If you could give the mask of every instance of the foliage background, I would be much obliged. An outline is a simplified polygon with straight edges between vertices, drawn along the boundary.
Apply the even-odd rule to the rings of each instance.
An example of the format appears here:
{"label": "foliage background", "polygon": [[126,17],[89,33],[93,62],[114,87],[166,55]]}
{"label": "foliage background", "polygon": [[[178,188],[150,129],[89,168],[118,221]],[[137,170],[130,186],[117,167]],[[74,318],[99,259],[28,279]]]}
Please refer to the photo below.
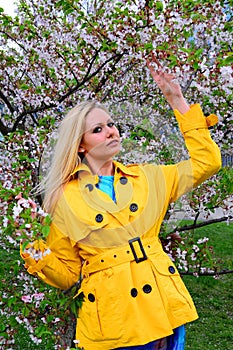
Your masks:
{"label": "foliage background", "polygon": [[[19,241],[23,238],[27,240],[40,237],[45,238],[49,230],[49,218],[41,207],[41,198],[32,195],[31,191],[47,166],[54,139],[54,131],[68,109],[85,99],[97,99],[108,106],[121,132],[123,148],[118,160],[125,162],[155,162],[168,164],[186,158],[187,154],[173,114],[150,77],[145,64],[145,57],[153,52],[167,71],[173,72],[179,79],[185,96],[190,103],[201,103],[205,115],[216,113],[220,123],[210,131],[220,147],[224,159],[232,159],[232,88],[233,84],[232,23],[232,1],[204,1],[194,0],[176,1],[129,0],[121,1],[31,0],[17,0],[18,9],[15,17],[8,16],[0,9],[0,75],[1,189],[1,248],[3,259],[2,272],[3,276],[1,296],[3,322],[1,328],[0,342],[3,348],[14,348],[19,332],[28,331],[25,341],[34,344],[33,348],[65,348],[70,346],[63,335],[72,333],[73,316],[76,306],[71,302],[74,290],[64,294],[42,284],[22,271],[22,262],[18,258]],[[165,248],[175,258],[182,273],[199,275],[211,274],[217,277],[232,270],[231,259],[219,259],[211,244],[207,233],[205,237],[198,237],[193,230],[200,226],[222,222],[229,223],[232,219],[232,170],[230,160],[228,165],[197,189],[170,207],[161,234]],[[183,244],[177,243],[177,233],[182,235]],[[31,207],[30,197],[36,201],[37,207]],[[187,226],[182,220],[186,218],[190,220]],[[45,225],[41,226],[41,220],[46,217]],[[233,231],[227,231],[230,238]]]}

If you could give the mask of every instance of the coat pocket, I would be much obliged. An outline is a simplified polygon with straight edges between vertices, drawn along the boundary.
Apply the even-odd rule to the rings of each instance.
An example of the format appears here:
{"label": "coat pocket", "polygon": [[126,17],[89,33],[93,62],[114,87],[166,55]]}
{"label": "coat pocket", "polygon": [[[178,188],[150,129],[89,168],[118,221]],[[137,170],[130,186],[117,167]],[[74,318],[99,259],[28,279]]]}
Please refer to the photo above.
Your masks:
{"label": "coat pocket", "polygon": [[124,304],[122,296],[121,298],[121,293],[115,281],[114,274],[113,275],[111,269],[99,272],[90,277],[89,281],[82,286],[82,290],[84,294],[84,301],[81,309],[80,309],[77,327],[77,333],[81,332],[84,337],[92,341],[115,340],[122,338],[124,331],[124,322],[122,318]]}
{"label": "coat pocket", "polygon": [[165,253],[161,253],[161,255],[152,260],[154,268],[154,272],[159,290],[163,299],[166,299],[165,303],[169,305],[169,309],[174,312],[178,313],[187,308],[190,309],[193,307],[192,299],[181,278],[179,273],[177,269],[173,263],[170,259]]}

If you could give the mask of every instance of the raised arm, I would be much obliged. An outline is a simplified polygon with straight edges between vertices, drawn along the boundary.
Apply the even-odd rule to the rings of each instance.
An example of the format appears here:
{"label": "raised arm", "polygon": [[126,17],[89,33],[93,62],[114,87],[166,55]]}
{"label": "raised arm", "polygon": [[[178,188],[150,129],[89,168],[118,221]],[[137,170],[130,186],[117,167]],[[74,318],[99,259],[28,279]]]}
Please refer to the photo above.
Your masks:
{"label": "raised arm", "polygon": [[[212,114],[207,117],[205,117],[199,104],[189,106],[184,97],[179,84],[173,75],[163,72],[156,58],[152,55],[152,62],[147,59],[147,65],[154,80],[162,92],[167,101],[173,110],[184,138],[186,146],[188,150],[190,159],[173,165],[163,166],[164,175],[166,179],[168,192],[170,193],[170,202],[174,201],[180,196],[197,186],[214,174],[221,168],[221,155],[218,147],[211,137],[208,128],[217,123],[218,119],[216,115]],[[158,69],[155,69],[153,63],[157,65]]]}

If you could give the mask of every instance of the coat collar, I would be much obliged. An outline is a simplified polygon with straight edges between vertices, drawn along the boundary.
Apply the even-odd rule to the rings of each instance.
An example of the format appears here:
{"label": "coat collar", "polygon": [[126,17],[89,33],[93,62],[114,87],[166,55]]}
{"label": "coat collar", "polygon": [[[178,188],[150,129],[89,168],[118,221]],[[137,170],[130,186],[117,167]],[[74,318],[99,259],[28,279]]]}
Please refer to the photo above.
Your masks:
{"label": "coat collar", "polygon": [[[117,175],[123,176],[121,175],[137,176],[139,175],[138,172],[137,168],[133,167],[132,165],[126,166],[119,162],[115,161],[113,161],[115,170],[115,175],[119,174]],[[92,174],[91,170],[90,169],[86,163],[81,163],[81,164],[77,166],[71,174],[71,176],[73,176],[77,173],[82,172],[86,172],[88,176],[92,175],[94,179],[97,175]]]}
{"label": "coat collar", "polygon": [[71,175],[76,178],[78,177],[79,188],[81,193],[90,207],[95,208],[98,212],[98,210],[102,210],[110,212],[113,216],[117,217],[117,220],[120,220],[121,224],[128,224],[128,219],[129,213],[121,213],[121,209],[128,207],[129,203],[133,197],[133,185],[131,179],[122,185],[121,178],[127,177],[127,178],[131,177],[132,178],[139,176],[139,171],[138,167],[134,165],[130,166],[125,166],[119,162],[113,161],[115,170],[114,177],[114,185],[117,199],[117,203],[111,200],[111,198],[105,193],[101,191],[97,190],[96,185],[99,181],[98,175],[92,173],[90,169],[86,163],[82,163],[75,169]]}

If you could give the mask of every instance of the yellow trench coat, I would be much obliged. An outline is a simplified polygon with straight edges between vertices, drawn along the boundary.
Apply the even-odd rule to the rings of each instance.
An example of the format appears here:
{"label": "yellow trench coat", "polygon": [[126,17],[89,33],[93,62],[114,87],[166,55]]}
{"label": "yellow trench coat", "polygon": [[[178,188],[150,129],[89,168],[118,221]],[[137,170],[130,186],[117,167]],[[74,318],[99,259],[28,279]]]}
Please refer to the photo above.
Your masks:
{"label": "yellow trench coat", "polygon": [[164,253],[158,238],[160,227],[169,204],[174,201],[181,195],[195,187],[219,170],[221,163],[221,156],[217,146],[210,137],[208,126],[215,124],[217,116],[213,115],[205,118],[199,105],[192,105],[190,111],[183,115],[176,111],[175,112],[191,158],[174,165],[160,166],[147,164],[125,166],[115,161],[114,185],[116,196],[116,203],[111,200],[109,196],[95,187],[99,176],[92,175],[88,167],[82,163],[73,173],[74,179],[68,183],[56,207],[49,237],[42,250],[49,247],[52,252],[36,263],[28,254],[21,253],[29,273],[37,275],[47,283],[58,288],[66,289],[76,282],[81,274],[83,279],[80,292],[84,292],[85,300],[79,312],[76,336],[80,346],[87,350],[107,350],[124,346],[141,345],[172,334],[174,328],[194,320],[198,317],[192,300],[182,281],[176,268],[168,256]]}

